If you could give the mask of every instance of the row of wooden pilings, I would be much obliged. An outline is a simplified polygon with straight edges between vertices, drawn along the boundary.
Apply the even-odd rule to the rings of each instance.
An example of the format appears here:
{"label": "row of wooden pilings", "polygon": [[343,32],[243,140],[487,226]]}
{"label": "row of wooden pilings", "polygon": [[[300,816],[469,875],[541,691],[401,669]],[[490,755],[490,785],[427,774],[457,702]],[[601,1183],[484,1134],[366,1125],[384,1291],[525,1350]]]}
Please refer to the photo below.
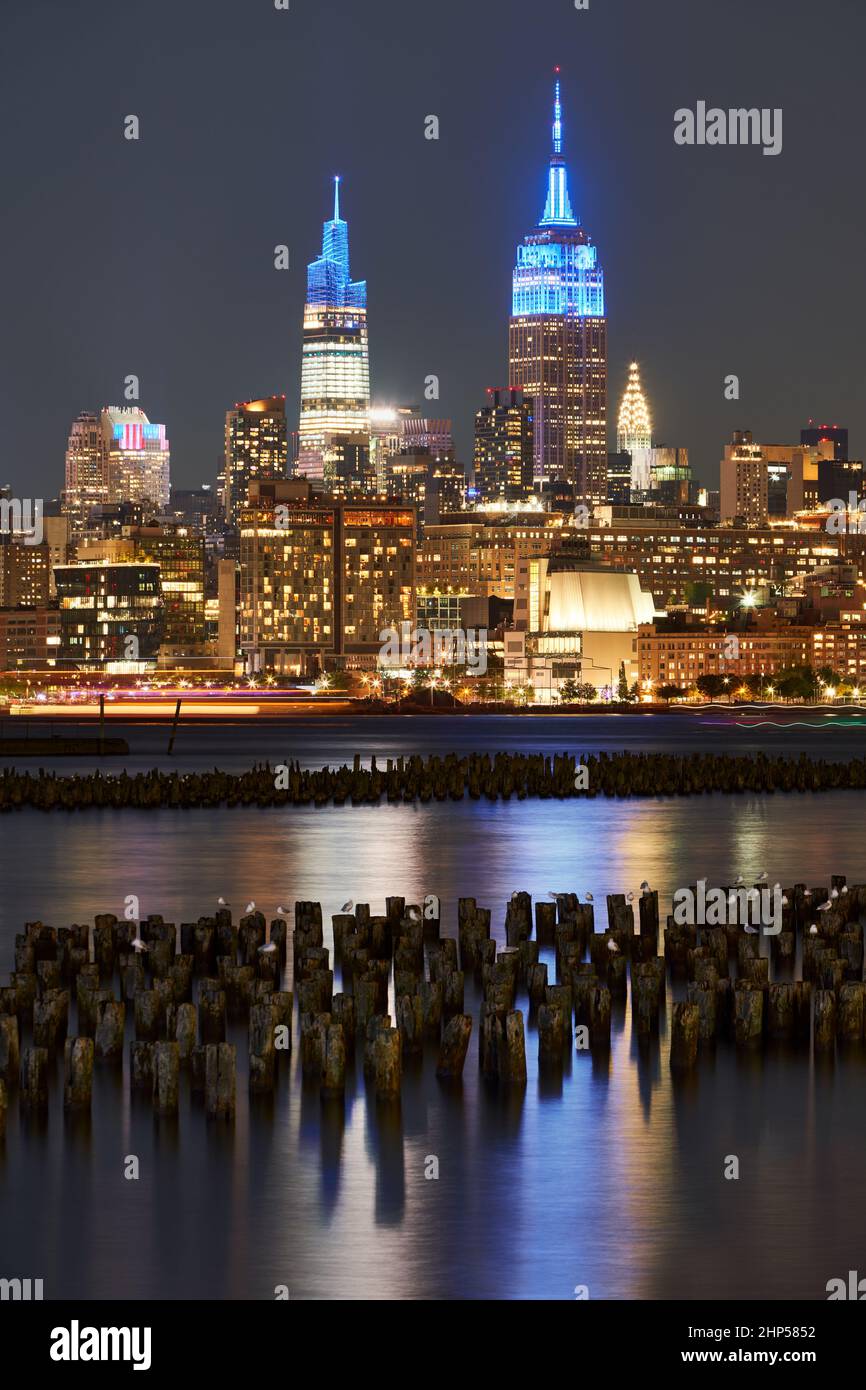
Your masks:
{"label": "row of wooden pilings", "polygon": [[[866,910],[866,886],[849,886],[840,874],[826,888],[798,884],[785,892],[780,929],[769,936],[770,957],[759,954],[760,935],[736,921],[720,926],[682,924],[669,915],[660,955],[658,893],[643,891],[634,904],[620,893],[607,896],[607,929],[595,931],[594,905],[568,893],[533,903],[529,893],[513,893],[506,910],[504,948],[492,936],[491,911],[470,898],[459,899],[457,938],[441,937],[438,914],[390,896],[380,916],[364,904],[332,918],[334,957],[325,945],[321,904],[296,902],[291,940],[285,915],[267,924],[262,912],[249,913],[235,927],[229,908],[177,928],[154,914],[138,924],[99,914],[94,925],[55,929],[36,921],[15,939],[15,970],[0,991],[0,1130],[4,1129],[9,1090],[17,1084],[24,1109],[46,1109],[53,1056],[63,1049],[64,1103],[70,1111],[90,1107],[95,1063],[121,1062],[131,1013],[130,1082],[162,1115],[177,1112],[182,1070],[214,1119],[233,1117],[236,1103],[236,1049],[227,1039],[227,1021],[243,1019],[248,1029],[249,1090],[256,1095],[274,1092],[282,1054],[291,1053],[294,1003],[298,1006],[302,1074],[327,1097],[341,1097],[359,1044],[368,1085],[379,1099],[395,1099],[401,1090],[403,1059],[438,1046],[436,1073],[444,1082],[462,1077],[473,1025],[463,1003],[467,974],[482,987],[478,1050],[481,1075],[515,1088],[526,1084],[524,1013],[514,1005],[523,993],[537,1024],[539,1064],[561,1066],[575,1027],[589,1049],[609,1047],[613,1002],[626,1000],[631,979],[632,1027],[640,1042],[658,1037],[666,999],[666,973],[685,984],[686,998],[672,1004],[670,1057],[673,1068],[693,1067],[701,1050],[725,1038],[754,1049],[770,1039],[813,1041],[818,1051],[866,1039],[866,991],[861,916]],[[802,978],[770,979],[770,969],[790,977],[800,940]],[[294,991],[281,989],[289,950]],[[554,982],[538,950],[553,948]],[[75,999],[78,1031],[69,1037],[71,999]],[[343,991],[334,992],[334,968],[342,970]],[[388,1012],[392,980],[395,1015]]]}
{"label": "row of wooden pilings", "polygon": [[182,773],[155,768],[146,772],[63,776],[42,770],[36,774],[10,767],[0,772],[0,813],[30,807],[45,811],[134,808],[139,810],[228,806],[360,805],[482,799],[662,796],[797,793],[866,788],[866,759],[851,758],[839,761],[758,753],[739,755],[693,752],[684,754],[623,752],[580,755],[502,752],[399,757],[388,759],[382,768],[373,757],[368,768],[357,753],[351,766],[304,769],[298,763],[256,766],[239,774],[215,770]]}

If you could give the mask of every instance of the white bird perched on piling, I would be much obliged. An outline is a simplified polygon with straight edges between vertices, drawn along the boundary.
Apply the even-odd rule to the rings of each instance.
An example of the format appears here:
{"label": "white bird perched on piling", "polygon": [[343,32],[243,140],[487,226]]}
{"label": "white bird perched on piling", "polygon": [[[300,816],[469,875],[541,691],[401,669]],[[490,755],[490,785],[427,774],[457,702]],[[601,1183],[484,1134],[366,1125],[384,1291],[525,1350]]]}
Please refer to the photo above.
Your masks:
{"label": "white bird perched on piling", "polygon": [[786,895],[782,895],[781,902],[781,906],[785,907],[789,905],[789,900]]}
{"label": "white bird perched on piling", "polygon": [[354,904],[352,900],[347,901],[349,902],[344,903],[341,909],[341,913],[352,913]]}
{"label": "white bird perched on piling", "polygon": [[231,905],[221,896],[217,898],[218,906],[223,907],[228,907]]}
{"label": "white bird perched on piling", "polygon": [[620,949],[616,941],[611,938],[607,942],[607,948],[610,953],[618,953]]}
{"label": "white bird perched on piling", "polygon": [[807,888],[803,890],[803,896],[806,898],[811,898],[813,892]]}
{"label": "white bird perched on piling", "polygon": [[422,920],[422,914],[420,908],[416,905],[410,905],[407,909],[407,915],[411,921],[416,922]]}
{"label": "white bird perched on piling", "polygon": [[742,875],[738,875],[735,880],[735,886],[739,887],[743,885],[745,881]]}
{"label": "white bird perched on piling", "polygon": [[810,935],[818,935],[818,925],[813,923],[809,929]]}
{"label": "white bird perched on piling", "polygon": [[761,882],[766,882],[768,877],[767,871],[763,871],[758,877],[756,881],[760,883]]}
{"label": "white bird perched on piling", "polygon": [[287,915],[287,910],[283,905],[279,905],[276,910],[278,916],[283,916]]}
{"label": "white bird perched on piling", "polygon": [[594,901],[592,893],[588,892],[585,894],[585,898],[588,903],[592,903]]}
{"label": "white bird perched on piling", "polygon": [[255,901],[250,901],[247,905],[245,910],[246,914],[250,914],[256,911],[256,906]]}
{"label": "white bird perched on piling", "polygon": [[640,885],[640,891],[644,894],[648,894],[650,891],[650,887],[648,881],[644,880]]}
{"label": "white bird perched on piling", "polygon": [[258,947],[258,953],[272,953],[277,950],[277,946],[273,942],[269,942]]}
{"label": "white bird perched on piling", "polygon": [[827,901],[820,905],[817,910],[820,912],[825,912],[831,910],[833,904],[829,901]]}
{"label": "white bird perched on piling", "polygon": [[843,885],[840,891],[843,895],[848,893],[848,889],[847,885]]}
{"label": "white bird perched on piling", "polygon": [[835,887],[831,889],[830,898],[835,900],[839,895],[838,891]]}
{"label": "white bird perched on piling", "polygon": [[140,937],[136,936],[131,943],[133,949],[138,953],[149,951],[149,947]]}

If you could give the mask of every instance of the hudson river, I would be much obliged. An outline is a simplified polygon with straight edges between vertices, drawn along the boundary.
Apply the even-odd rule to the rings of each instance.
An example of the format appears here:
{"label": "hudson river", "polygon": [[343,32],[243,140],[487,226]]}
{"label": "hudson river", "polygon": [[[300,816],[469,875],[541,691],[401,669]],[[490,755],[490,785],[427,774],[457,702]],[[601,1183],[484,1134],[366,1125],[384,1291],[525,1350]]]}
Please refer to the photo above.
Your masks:
{"label": "hudson river", "polygon": [[[229,1030],[238,1047],[238,1111],[234,1129],[211,1126],[184,1089],[177,1123],[154,1119],[149,1103],[130,1096],[127,1076],[97,1065],[91,1122],[64,1118],[59,1061],[44,1126],[22,1118],[13,1092],[0,1168],[0,1276],[44,1278],[46,1298],[273,1298],[276,1285],[288,1285],[291,1298],[569,1298],[584,1284],[592,1298],[825,1298],[828,1279],[866,1268],[866,1210],[858,1197],[866,1155],[866,1056],[854,1048],[826,1061],[782,1044],[745,1058],[724,1042],[683,1082],[670,1076],[666,1028],[655,1051],[640,1055],[632,1038],[630,1008],[615,1007],[610,1057],[571,1053],[560,1085],[538,1079],[536,1030],[524,992],[516,1000],[527,1021],[528,1086],[518,1099],[480,1081],[477,1064],[478,992],[467,979],[473,1034],[462,1090],[444,1091],[434,1076],[435,1052],[406,1066],[400,1110],[383,1111],[367,1100],[360,1063],[351,1076],[344,1106],[327,1104],[301,1082],[297,1042],[272,1104],[250,1103],[246,1082],[246,1029]],[[239,917],[250,899],[270,918],[280,903],[320,899],[330,947],[330,918],[349,898],[382,912],[387,894],[441,897],[443,934],[456,935],[456,899],[470,895],[493,910],[493,932],[502,943],[505,905],[513,890],[592,892],[598,930],[605,926],[604,893],[637,889],[644,878],[660,890],[662,919],[675,889],[704,876],[713,884],[768,872],[769,882],[827,884],[833,871],[864,881],[863,797],[849,792],[817,796],[443,803],[355,808],[6,815],[0,822],[0,973],[13,968],[14,936],[29,919],[62,926],[122,908],[127,895],[176,924],[213,912],[221,895]],[[183,769],[299,758],[306,765],[412,752],[510,748],[579,751],[622,748],[805,751],[833,758],[866,752],[860,720],[790,711],[791,729],[731,727],[732,714],[708,712],[698,717],[293,720],[284,726],[181,728],[172,764]],[[166,766],[164,725],[125,728],[133,752],[116,766]],[[139,1180],[123,1177],[128,1155],[139,1158]],[[723,1176],[729,1155],[739,1157],[739,1180]],[[439,1179],[424,1177],[436,1157]]]}

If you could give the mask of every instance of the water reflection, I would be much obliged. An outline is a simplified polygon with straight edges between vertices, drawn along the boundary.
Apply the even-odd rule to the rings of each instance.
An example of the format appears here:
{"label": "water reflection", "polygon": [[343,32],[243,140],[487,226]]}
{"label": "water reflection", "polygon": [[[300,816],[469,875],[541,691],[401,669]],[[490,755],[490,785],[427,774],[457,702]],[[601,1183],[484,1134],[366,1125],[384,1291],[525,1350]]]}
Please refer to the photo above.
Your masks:
{"label": "water reflection", "polygon": [[[5,1154],[0,1157],[0,1222],[5,1265],[45,1279],[48,1296],[268,1298],[284,1283],[293,1297],[573,1297],[574,1285],[587,1284],[593,1297],[824,1297],[825,1281],[862,1260],[866,1217],[853,1199],[866,1153],[862,1050],[841,1051],[834,1061],[779,1046],[751,1058],[720,1044],[691,1077],[671,1079],[667,1030],[640,1047],[621,1004],[613,1010],[610,1053],[570,1054],[560,1074],[539,1074],[536,1020],[520,995],[527,1031],[528,1087],[516,1095],[482,1082],[477,1069],[478,991],[467,981],[467,1007],[476,1021],[463,1086],[445,1088],[435,1080],[432,1055],[408,1066],[400,1105],[383,1106],[367,1095],[360,1050],[343,1103],[327,1102],[302,1084],[297,1045],[272,1102],[250,1101],[241,1065],[236,1125],[207,1124],[200,1098],[183,1094],[178,1122],[156,1121],[117,1068],[97,1068],[92,1119],[65,1120],[56,1078],[47,1122],[10,1112]],[[446,931],[455,935],[457,898],[471,895],[493,909],[494,932],[502,942],[505,904],[513,889],[591,891],[602,913],[605,892],[636,889],[643,877],[666,893],[702,874],[717,883],[767,870],[770,880],[828,882],[830,870],[858,872],[857,793],[811,798],[693,798],[666,802],[450,803],[411,807],[5,817],[1,827],[0,965],[8,966],[21,923],[39,918],[58,926],[122,908],[127,893],[177,924],[211,910],[222,895],[239,909],[252,897],[270,915],[279,902],[320,899],[327,920],[348,898],[380,908],[391,891],[414,901],[438,892]],[[739,1156],[740,1180],[724,1180],[725,1156]],[[139,1157],[140,1179],[124,1179],[124,1158]],[[439,1179],[424,1176],[431,1155],[439,1160]],[[245,1059],[244,1031],[229,1033]],[[553,951],[541,951],[553,977]]]}

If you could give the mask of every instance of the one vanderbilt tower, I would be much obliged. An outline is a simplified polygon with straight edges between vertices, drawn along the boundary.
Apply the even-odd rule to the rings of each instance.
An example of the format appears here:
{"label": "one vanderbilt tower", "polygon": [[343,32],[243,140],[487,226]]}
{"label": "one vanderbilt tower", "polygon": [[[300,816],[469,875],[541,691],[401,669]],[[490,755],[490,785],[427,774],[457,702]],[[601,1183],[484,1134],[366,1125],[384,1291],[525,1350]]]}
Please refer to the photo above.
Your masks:
{"label": "one vanderbilt tower", "polygon": [[334,184],[334,216],[324,224],[322,254],[308,266],[306,303],[304,313],[298,473],[333,481],[328,473],[342,473],[346,466],[360,470],[359,453],[369,451],[370,419],[370,383],[367,326],[367,282],[353,280],[350,276],[348,226],[340,214],[338,177]]}
{"label": "one vanderbilt tower", "polygon": [[547,195],[541,220],[519,245],[513,277],[513,297],[509,336],[510,385],[521,389],[532,403],[534,436],[534,475],[536,483],[568,483],[576,503],[604,503],[607,494],[606,439],[607,364],[603,275],[596,248],[573,211],[563,153],[563,124],[558,67],[554,93],[553,147],[549,165]]}

